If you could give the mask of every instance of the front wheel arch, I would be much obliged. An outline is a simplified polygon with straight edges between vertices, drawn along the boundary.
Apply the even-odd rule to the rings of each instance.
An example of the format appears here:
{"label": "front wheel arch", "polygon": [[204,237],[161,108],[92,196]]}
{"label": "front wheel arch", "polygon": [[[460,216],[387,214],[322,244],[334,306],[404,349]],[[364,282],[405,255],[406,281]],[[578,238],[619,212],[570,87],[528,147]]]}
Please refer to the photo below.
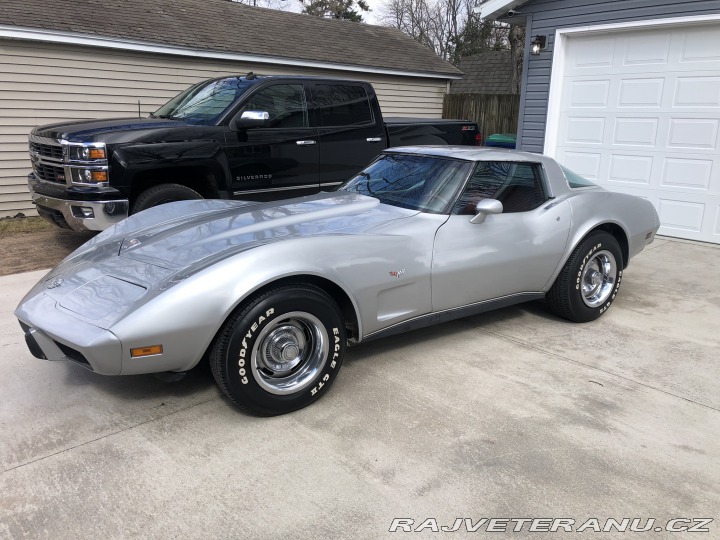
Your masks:
{"label": "front wheel arch", "polygon": [[288,285],[309,285],[317,287],[330,296],[340,309],[344,319],[347,340],[354,342],[359,341],[361,336],[361,328],[359,314],[355,304],[344,288],[327,278],[312,274],[297,274],[274,280],[248,292],[243,298],[239,300],[222,321],[213,337],[208,344],[202,357],[197,363],[206,361],[209,357],[210,351],[222,329],[233,316],[242,309],[251,298],[276,288]]}

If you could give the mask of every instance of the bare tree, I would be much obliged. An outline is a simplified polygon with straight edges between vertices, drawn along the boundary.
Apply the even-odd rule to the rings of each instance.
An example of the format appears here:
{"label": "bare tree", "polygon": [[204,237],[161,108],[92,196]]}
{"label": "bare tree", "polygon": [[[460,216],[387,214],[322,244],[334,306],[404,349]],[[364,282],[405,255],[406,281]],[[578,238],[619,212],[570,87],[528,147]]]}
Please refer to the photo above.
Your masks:
{"label": "bare tree", "polygon": [[525,26],[514,25],[510,27],[508,39],[509,39],[511,54],[511,60],[513,64],[512,81],[512,92],[515,94],[521,94],[521,85],[524,56],[524,47],[526,32]]}
{"label": "bare tree", "polygon": [[385,0],[379,8],[381,23],[398,28],[432,50],[444,59],[456,63],[464,56],[487,50],[509,48],[508,35],[509,26],[492,21],[479,21],[472,11],[477,0]]}
{"label": "bare tree", "polygon": [[247,5],[278,10],[289,11],[291,6],[289,0],[230,0],[230,1]]}

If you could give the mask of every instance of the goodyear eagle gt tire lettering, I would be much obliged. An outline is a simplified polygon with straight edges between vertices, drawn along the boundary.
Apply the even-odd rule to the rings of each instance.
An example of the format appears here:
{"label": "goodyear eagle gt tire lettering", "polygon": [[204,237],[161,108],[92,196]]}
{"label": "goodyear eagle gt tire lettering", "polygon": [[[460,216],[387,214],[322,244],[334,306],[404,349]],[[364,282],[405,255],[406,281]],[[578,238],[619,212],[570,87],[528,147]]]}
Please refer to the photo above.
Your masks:
{"label": "goodyear eagle gt tire lettering", "polygon": [[270,416],[287,413],[307,406],[321,397],[333,382],[342,364],[346,343],[344,323],[340,310],[330,296],[322,290],[309,284],[293,284],[276,288],[254,297],[241,306],[227,321],[218,335],[210,353],[210,366],[216,382],[231,401],[245,411],[262,416]]}
{"label": "goodyear eagle gt tire lettering", "polygon": [[592,233],[581,242],[572,253],[552,286],[546,295],[546,299],[552,311],[558,316],[576,322],[590,322],[601,316],[610,306],[615,299],[622,280],[623,259],[621,250],[616,238],[606,232],[598,231]]}

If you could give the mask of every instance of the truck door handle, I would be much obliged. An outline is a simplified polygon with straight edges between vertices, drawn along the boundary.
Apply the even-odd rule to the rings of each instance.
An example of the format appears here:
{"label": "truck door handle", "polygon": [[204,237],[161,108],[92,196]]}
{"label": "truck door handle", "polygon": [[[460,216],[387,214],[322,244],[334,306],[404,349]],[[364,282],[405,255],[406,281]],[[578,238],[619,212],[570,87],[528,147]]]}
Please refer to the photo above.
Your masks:
{"label": "truck door handle", "polygon": [[379,137],[369,137],[371,138],[367,138],[366,141],[371,143],[376,142],[381,142],[383,138]]}
{"label": "truck door handle", "polygon": [[302,146],[313,145],[317,144],[315,140],[299,140],[295,142],[297,143],[295,144]]}

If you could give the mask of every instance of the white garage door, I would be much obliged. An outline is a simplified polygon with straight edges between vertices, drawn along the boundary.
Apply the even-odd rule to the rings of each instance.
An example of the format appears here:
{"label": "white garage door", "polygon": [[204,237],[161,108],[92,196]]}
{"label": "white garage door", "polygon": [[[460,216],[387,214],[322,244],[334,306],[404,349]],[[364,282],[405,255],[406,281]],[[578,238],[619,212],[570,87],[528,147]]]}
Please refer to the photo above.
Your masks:
{"label": "white garage door", "polygon": [[656,206],[662,223],[660,234],[709,242],[720,243],[720,25],[704,26],[668,27],[661,30],[637,30],[593,35],[568,37],[566,50],[556,154],[560,162],[609,189],[646,197]]}

